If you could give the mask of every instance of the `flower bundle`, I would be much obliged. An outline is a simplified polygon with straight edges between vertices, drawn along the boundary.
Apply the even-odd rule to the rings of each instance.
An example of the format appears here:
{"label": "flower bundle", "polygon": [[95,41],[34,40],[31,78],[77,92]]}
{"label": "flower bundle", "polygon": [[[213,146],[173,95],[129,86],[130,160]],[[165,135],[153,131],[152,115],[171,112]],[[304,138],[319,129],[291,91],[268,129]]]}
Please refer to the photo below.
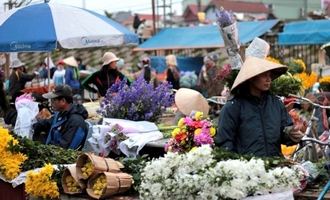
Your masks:
{"label": "flower bundle", "polygon": [[19,144],[17,140],[11,135],[10,135],[8,130],[3,128],[0,128],[0,158],[1,156],[0,163],[0,171],[2,175],[4,175],[5,178],[9,180],[16,178],[21,171],[21,167],[26,159],[27,159],[27,156],[15,150],[16,149],[17,149]]}
{"label": "flower bundle", "polygon": [[216,131],[212,124],[209,120],[203,119],[203,112],[196,112],[190,117],[181,118],[178,123],[178,128],[175,128],[172,132],[172,136],[168,143],[167,143],[165,147],[165,151],[182,153],[187,152],[196,147],[208,144],[209,145],[213,145],[214,141],[213,140],[214,134],[215,136]]}
{"label": "flower bundle", "polygon": [[229,89],[232,86],[235,80],[235,79],[239,72],[239,69],[232,69],[230,64],[225,64],[219,71],[217,75],[217,79],[225,82],[226,85]]}
{"label": "flower bundle", "polygon": [[266,170],[264,161],[260,159],[242,160],[230,160],[217,162],[213,157],[211,147],[206,144],[186,154],[181,154],[169,152],[164,157],[148,162],[141,175],[142,179],[139,192],[141,199],[241,199],[245,197],[260,194],[266,194],[273,192],[287,191],[289,189],[299,185],[299,179],[302,173],[296,169],[285,167]]}
{"label": "flower bundle", "polygon": [[317,82],[317,78],[318,78],[316,73],[314,72],[312,72],[309,74],[305,72],[300,73],[296,74],[295,73],[294,77],[298,78],[302,81],[302,85],[304,90],[308,90],[312,88],[315,83]]}
{"label": "flower bundle", "polygon": [[221,7],[219,11],[218,9],[216,12],[217,21],[222,37],[224,41],[226,50],[230,60],[231,65],[234,69],[238,69],[242,66],[243,62],[239,53],[239,46],[240,48],[239,41],[238,30],[235,18],[234,19],[233,13],[228,11]]}
{"label": "flower bundle", "polygon": [[172,86],[167,83],[161,83],[158,87],[154,88],[152,84],[148,84],[143,78],[144,77],[140,77],[129,86],[126,84],[126,80],[117,83],[113,85],[109,88],[105,97],[101,104],[99,112],[103,117],[125,119],[137,121],[142,121],[144,120],[153,122],[157,122],[164,111],[165,111],[166,107],[170,107],[173,103],[174,99],[173,95],[171,91]]}
{"label": "flower bundle", "polygon": [[305,71],[306,70],[306,66],[303,60],[301,59],[295,59],[291,60],[287,65],[288,65],[288,71],[293,74],[301,73]]}
{"label": "flower bundle", "polygon": [[302,91],[303,87],[301,79],[296,77],[297,76],[293,76],[288,72],[279,77],[273,81],[272,80],[271,88],[270,90],[275,94],[281,96],[287,96],[290,94],[297,94]]}
{"label": "flower bundle", "polygon": [[59,192],[58,187],[56,181],[52,180],[52,177],[54,170],[53,166],[50,164],[46,164],[44,167],[39,170],[39,172],[29,171],[27,174],[25,185],[25,191],[29,194],[35,197],[41,197],[45,199],[47,198],[50,199],[58,198],[59,196]]}
{"label": "flower bundle", "polygon": [[320,85],[320,89],[324,91],[330,91],[330,76],[325,76],[321,78],[320,79],[319,81]]}

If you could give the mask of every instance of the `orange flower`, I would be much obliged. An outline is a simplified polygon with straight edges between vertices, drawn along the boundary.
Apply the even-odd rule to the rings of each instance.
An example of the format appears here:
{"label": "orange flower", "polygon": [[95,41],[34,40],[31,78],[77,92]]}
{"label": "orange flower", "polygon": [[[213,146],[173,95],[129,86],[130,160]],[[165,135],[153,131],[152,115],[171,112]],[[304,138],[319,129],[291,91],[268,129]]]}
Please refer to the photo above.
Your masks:
{"label": "orange flower", "polygon": [[175,137],[176,141],[180,142],[186,139],[187,137],[187,135],[186,134],[181,132],[182,133],[177,134]]}

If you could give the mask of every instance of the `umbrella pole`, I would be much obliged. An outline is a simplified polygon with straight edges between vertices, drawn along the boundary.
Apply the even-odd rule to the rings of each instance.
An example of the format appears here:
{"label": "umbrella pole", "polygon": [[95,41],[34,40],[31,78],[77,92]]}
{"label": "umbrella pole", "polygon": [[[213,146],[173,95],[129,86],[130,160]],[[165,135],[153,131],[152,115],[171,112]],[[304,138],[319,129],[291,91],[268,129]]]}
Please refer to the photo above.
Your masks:
{"label": "umbrella pole", "polygon": [[50,52],[46,53],[48,54],[47,57],[47,71],[48,85],[48,92],[50,92],[50,88],[51,90],[50,85]]}

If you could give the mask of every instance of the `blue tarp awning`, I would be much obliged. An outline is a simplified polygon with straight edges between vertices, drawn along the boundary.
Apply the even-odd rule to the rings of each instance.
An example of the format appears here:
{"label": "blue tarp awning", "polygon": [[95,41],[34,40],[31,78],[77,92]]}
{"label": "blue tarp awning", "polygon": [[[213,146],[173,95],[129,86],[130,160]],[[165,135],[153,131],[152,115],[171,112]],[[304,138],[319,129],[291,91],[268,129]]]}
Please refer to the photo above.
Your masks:
{"label": "blue tarp awning", "polygon": [[[198,75],[203,64],[203,57],[177,57],[177,61],[178,67],[180,71],[193,71]],[[151,65],[157,72],[158,73],[162,73],[164,72],[166,68],[166,64],[165,57],[163,56],[152,56],[151,59]]]}
{"label": "blue tarp awning", "polygon": [[318,44],[322,44],[326,43],[330,41],[330,20],[309,20],[311,21],[306,21],[292,22],[285,25],[282,33],[279,34],[278,43],[281,45],[303,45]]}
{"label": "blue tarp awning", "polygon": [[[213,25],[209,25],[205,26],[188,27],[172,28],[168,28],[164,29],[157,34],[153,37],[149,39],[145,42],[138,46],[135,50],[146,50],[144,51],[153,50],[178,49],[201,48],[212,48],[223,47],[224,43],[218,27],[219,26]],[[266,20],[264,21],[260,21],[238,22],[238,30],[239,34],[240,42],[244,44],[252,41],[256,37],[258,37],[264,34],[277,24],[279,20]]]}

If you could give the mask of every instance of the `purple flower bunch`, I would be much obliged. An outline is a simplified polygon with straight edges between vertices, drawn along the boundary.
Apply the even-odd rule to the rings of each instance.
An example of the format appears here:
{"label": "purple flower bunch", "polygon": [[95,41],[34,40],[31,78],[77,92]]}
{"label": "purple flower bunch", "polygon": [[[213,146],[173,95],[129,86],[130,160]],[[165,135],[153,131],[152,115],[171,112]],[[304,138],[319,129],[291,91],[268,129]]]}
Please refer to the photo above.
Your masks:
{"label": "purple flower bunch", "polygon": [[235,21],[235,19],[232,12],[228,11],[223,8],[218,9],[220,10],[216,10],[216,14],[217,20],[218,25],[223,28],[224,27],[226,27],[233,24]]}
{"label": "purple flower bunch", "polygon": [[126,84],[128,80],[124,80],[114,84],[108,89],[105,97],[101,104],[99,112],[103,117],[125,119],[137,121],[142,121],[144,120],[153,122],[157,122],[164,111],[165,111],[166,107],[170,107],[174,102],[174,96],[172,92],[172,86],[167,83],[161,83],[158,87],[154,88],[152,84],[147,83],[142,76],[134,82],[129,86]]}

